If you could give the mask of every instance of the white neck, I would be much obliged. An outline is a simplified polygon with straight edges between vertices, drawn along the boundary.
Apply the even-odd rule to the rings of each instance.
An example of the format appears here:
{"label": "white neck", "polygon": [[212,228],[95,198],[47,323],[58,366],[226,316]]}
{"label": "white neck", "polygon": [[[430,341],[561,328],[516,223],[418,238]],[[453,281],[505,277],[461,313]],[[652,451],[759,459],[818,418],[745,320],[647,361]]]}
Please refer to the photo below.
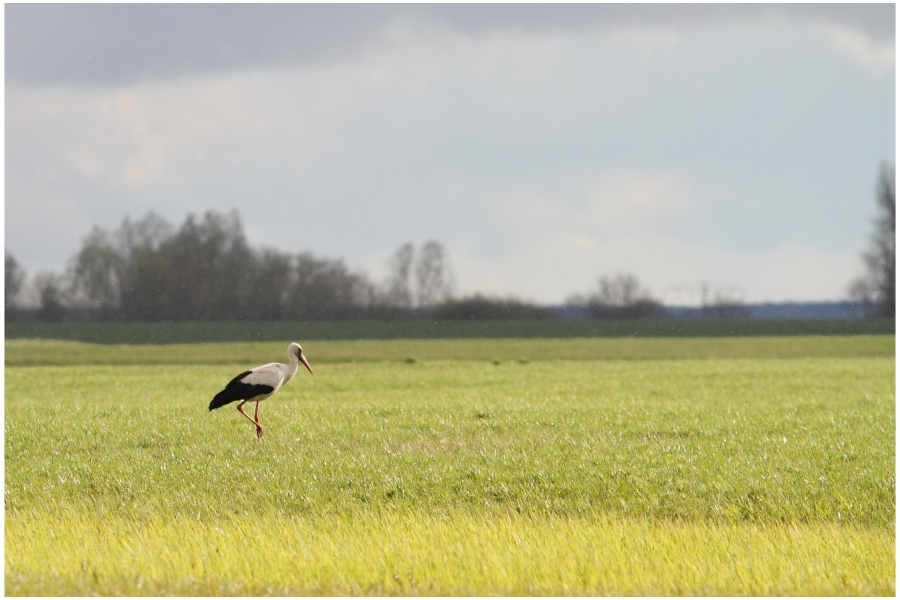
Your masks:
{"label": "white neck", "polygon": [[296,355],[291,351],[288,352],[290,360],[286,374],[285,383],[293,378],[296,374],[298,370],[299,366],[299,361]]}

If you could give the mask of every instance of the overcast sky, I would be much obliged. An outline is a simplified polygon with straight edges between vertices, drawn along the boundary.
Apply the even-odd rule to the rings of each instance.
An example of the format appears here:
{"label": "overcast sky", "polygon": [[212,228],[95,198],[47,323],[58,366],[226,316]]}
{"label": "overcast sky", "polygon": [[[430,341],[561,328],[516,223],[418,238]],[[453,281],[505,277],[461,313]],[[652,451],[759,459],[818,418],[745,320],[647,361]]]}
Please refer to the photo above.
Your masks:
{"label": "overcast sky", "polygon": [[844,299],[848,282],[863,271],[859,256],[872,229],[879,164],[895,161],[895,21],[893,4],[869,5],[93,5],[7,4],[5,8],[6,70],[6,248],[32,273],[41,268],[63,269],[93,225],[113,230],[127,216],[138,219],[151,209],[178,226],[189,212],[238,209],[252,245],[342,259],[380,280],[390,253],[407,241],[440,240],[448,246],[459,294],[482,292],[552,303],[591,289],[600,274],[632,271],[666,302],[687,302],[672,287],[702,280],[743,286],[748,301]]}

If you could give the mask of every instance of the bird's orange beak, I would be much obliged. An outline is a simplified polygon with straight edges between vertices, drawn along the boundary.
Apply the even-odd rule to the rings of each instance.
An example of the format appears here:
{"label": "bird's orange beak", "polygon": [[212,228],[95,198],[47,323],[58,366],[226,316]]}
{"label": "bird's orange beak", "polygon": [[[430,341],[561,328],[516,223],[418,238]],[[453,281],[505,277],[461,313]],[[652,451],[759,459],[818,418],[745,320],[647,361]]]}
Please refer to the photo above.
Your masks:
{"label": "bird's orange beak", "polygon": [[313,376],[313,370],[312,370],[305,356],[301,353],[299,357],[300,360],[309,371]]}

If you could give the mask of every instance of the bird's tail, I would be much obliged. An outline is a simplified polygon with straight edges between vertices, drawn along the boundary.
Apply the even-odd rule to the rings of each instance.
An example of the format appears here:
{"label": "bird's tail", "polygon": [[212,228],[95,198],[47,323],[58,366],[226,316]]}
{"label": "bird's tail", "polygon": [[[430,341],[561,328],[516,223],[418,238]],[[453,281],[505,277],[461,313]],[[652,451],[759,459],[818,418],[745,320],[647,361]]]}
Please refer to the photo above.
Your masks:
{"label": "bird's tail", "polygon": [[241,399],[235,394],[233,390],[225,389],[217,394],[209,404],[209,410],[217,409],[228,404]]}

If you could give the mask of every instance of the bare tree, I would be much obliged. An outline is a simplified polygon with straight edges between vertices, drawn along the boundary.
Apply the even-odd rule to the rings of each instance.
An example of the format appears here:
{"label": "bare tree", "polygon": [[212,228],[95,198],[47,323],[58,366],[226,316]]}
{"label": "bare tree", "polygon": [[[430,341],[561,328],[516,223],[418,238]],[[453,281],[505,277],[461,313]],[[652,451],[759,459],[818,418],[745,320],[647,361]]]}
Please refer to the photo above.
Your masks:
{"label": "bare tree", "polygon": [[95,313],[96,317],[102,320],[108,320],[113,318],[121,306],[121,284],[126,264],[125,258],[116,247],[111,235],[107,232],[95,227],[82,243],[82,247],[70,268],[70,275],[72,283],[71,293],[75,303]]}
{"label": "bare tree", "polygon": [[63,320],[66,311],[62,301],[62,278],[58,275],[49,271],[42,271],[35,276],[34,285],[38,293],[40,302],[37,314],[38,320],[46,322],[58,322]]}
{"label": "bare tree", "polygon": [[[172,225],[151,211],[139,220],[133,221],[127,216],[118,230],[111,232],[95,227],[83,241],[81,249],[71,262],[66,274],[70,284],[66,291],[74,305],[88,311],[89,318],[103,320],[113,320],[121,317],[142,320],[153,318],[154,295],[162,292],[162,281],[158,267],[151,281],[147,281],[148,264],[163,266],[159,252],[162,244],[172,236]],[[135,308],[135,299],[142,308]]]}
{"label": "bare tree", "polygon": [[389,306],[406,309],[411,308],[413,303],[413,297],[410,279],[415,253],[415,249],[412,242],[407,242],[396,251],[389,261],[388,265],[389,271],[389,277],[385,294],[385,301]]}
{"label": "bare tree", "polygon": [[430,240],[417,252],[413,242],[408,242],[399,248],[388,262],[389,276],[381,294],[384,304],[395,309],[406,310],[415,307],[425,308],[437,305],[450,297],[452,289],[452,274],[446,249],[440,242]]}
{"label": "bare tree", "polygon": [[161,274],[166,287],[167,296],[166,311],[172,314],[185,314],[189,320],[238,320],[245,311],[248,299],[252,293],[249,282],[253,269],[252,254],[244,236],[241,220],[236,211],[226,214],[209,211],[199,219],[190,214],[177,232],[160,245],[160,252],[167,267]]}
{"label": "bare tree", "polygon": [[619,273],[614,276],[605,275],[598,278],[596,289],[586,297],[578,295],[569,298],[568,303],[584,306],[592,318],[605,319],[625,319],[646,317],[659,307],[659,303],[652,298],[649,291],[643,286],[635,275]]}
{"label": "bare tree", "polygon": [[293,261],[291,256],[276,250],[266,249],[255,253],[255,260],[256,266],[253,270],[250,279],[250,287],[254,300],[251,304],[252,308],[244,318],[249,318],[265,321],[275,321],[284,319],[289,315],[288,306],[290,291],[290,283],[293,270]]}
{"label": "bare tree", "polygon": [[140,220],[133,222],[126,216],[120,228],[115,235],[118,252],[128,256],[137,251],[157,251],[162,244],[174,234],[172,225],[151,210]]}
{"label": "bare tree", "polygon": [[5,309],[6,321],[14,317],[17,311],[17,300],[26,276],[24,269],[22,269],[12,254],[7,251],[5,257]]}
{"label": "bare tree", "polygon": [[851,282],[848,290],[852,300],[872,307],[875,315],[887,318],[895,318],[895,291],[896,263],[895,224],[896,220],[895,205],[895,169],[885,164],[881,168],[877,191],[877,200],[879,214],[875,221],[875,231],[872,235],[870,248],[862,255],[867,271],[865,275]]}
{"label": "bare tree", "polygon": [[441,303],[451,296],[452,276],[446,249],[440,242],[430,240],[424,244],[420,253],[418,262],[416,266],[416,278],[418,286],[417,293],[418,307],[429,307]]}
{"label": "bare tree", "polygon": [[315,259],[310,253],[304,253],[297,256],[291,280],[287,303],[292,317],[311,320],[344,319],[354,317],[365,304],[369,297],[370,285],[364,275],[351,273],[342,260]]}
{"label": "bare tree", "polygon": [[641,284],[635,275],[620,273],[612,277],[605,275],[598,278],[598,288],[589,298],[590,302],[610,306],[629,306],[640,300],[649,298],[649,293]]}

